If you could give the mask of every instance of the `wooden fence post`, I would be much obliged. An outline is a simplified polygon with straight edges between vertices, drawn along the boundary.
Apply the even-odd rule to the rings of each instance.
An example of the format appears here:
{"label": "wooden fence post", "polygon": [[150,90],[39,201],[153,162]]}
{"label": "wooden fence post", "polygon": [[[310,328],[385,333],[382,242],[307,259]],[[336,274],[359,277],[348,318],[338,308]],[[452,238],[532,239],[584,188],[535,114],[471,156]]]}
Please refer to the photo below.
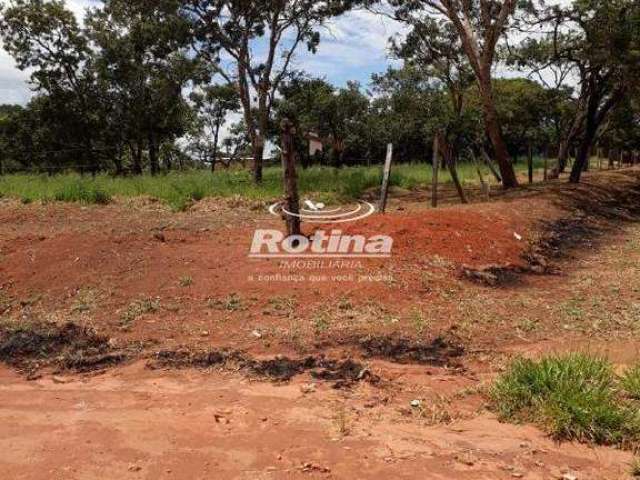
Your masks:
{"label": "wooden fence post", "polygon": [[379,204],[379,212],[384,214],[386,210],[388,195],[389,185],[390,181],[391,167],[393,155],[393,144],[389,143],[387,146],[387,151],[386,158],[383,175],[383,179],[381,192],[381,196]]}
{"label": "wooden fence post", "polygon": [[614,168],[614,153],[613,149],[609,149],[608,152],[608,170],[610,170]]}
{"label": "wooden fence post", "polygon": [[436,134],[434,138],[433,144],[432,167],[432,193],[431,204],[433,208],[437,208],[438,202],[438,180],[439,158],[438,159],[439,151],[439,134]]}
{"label": "wooden fence post", "polygon": [[543,178],[546,183],[548,180],[548,164],[549,150],[547,145],[544,150],[544,163]]}
{"label": "wooden fence post", "polygon": [[602,149],[600,148],[597,149],[598,163],[598,169],[601,170],[602,170]]}
{"label": "wooden fence post", "polygon": [[287,230],[289,236],[301,234],[301,225],[299,199],[296,166],[296,155],[293,138],[295,132],[295,128],[291,122],[286,118],[281,122],[282,134],[282,163],[284,175],[285,207],[291,215],[285,214],[285,219]]}
{"label": "wooden fence post", "polygon": [[477,173],[480,181],[481,187],[481,191],[485,200],[489,200],[490,196],[490,185],[486,182],[479,163],[472,148],[469,148],[469,152],[476,168]]}
{"label": "wooden fence post", "polygon": [[529,145],[528,150],[528,178],[529,184],[533,184],[533,151],[531,145]]}

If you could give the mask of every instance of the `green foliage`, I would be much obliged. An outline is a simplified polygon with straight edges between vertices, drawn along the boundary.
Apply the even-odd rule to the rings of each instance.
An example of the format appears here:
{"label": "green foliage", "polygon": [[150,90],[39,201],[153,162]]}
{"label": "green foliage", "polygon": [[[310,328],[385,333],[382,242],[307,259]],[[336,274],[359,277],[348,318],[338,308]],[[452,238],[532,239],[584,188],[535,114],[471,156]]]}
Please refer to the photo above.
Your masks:
{"label": "green foliage", "polygon": [[640,420],[637,410],[620,397],[617,390],[618,381],[611,364],[607,360],[583,354],[571,354],[564,356],[545,357],[539,361],[520,359],[513,362],[506,372],[496,382],[490,392],[493,404],[502,420],[537,423],[557,439],[575,440],[600,444],[633,446],[640,438]]}
{"label": "green foliage", "polygon": [[[370,152],[369,138],[366,133],[369,110],[369,99],[361,92],[359,83],[349,82],[346,87],[338,89],[322,79],[302,77],[295,77],[280,89],[282,96],[277,105],[277,118],[286,117],[293,121],[297,129],[297,149],[301,152],[308,151],[306,137],[310,133],[317,134],[324,145],[325,156],[332,166],[341,166],[363,160]],[[302,161],[310,162],[306,154]]]}
{"label": "green foliage", "polygon": [[625,372],[621,379],[621,384],[624,390],[630,398],[632,398],[635,400],[640,400],[640,364],[637,364]]}

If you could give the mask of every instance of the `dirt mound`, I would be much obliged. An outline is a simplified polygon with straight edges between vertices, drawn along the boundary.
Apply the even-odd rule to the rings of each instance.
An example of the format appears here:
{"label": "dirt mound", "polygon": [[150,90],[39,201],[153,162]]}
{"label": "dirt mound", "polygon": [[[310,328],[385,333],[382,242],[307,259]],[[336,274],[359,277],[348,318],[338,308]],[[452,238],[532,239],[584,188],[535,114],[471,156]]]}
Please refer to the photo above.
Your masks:
{"label": "dirt mound", "polygon": [[508,286],[520,282],[522,274],[556,274],[560,271],[553,262],[568,258],[578,249],[591,249],[598,246],[599,239],[626,222],[634,222],[640,220],[640,186],[627,184],[629,181],[637,183],[639,179],[637,172],[627,172],[621,185],[598,185],[585,183],[561,192],[558,202],[567,213],[563,216],[550,221],[543,220],[539,222],[539,237],[521,254],[521,261],[516,264],[493,264],[476,268],[466,265],[461,268],[462,277],[487,286]]}
{"label": "dirt mound", "polygon": [[83,372],[89,371],[117,364],[122,362],[128,357],[124,352],[114,351],[110,345],[108,338],[97,334],[94,330],[69,323],[62,325],[51,323],[28,323],[26,324],[8,324],[0,325],[0,361],[16,368],[30,372],[34,372],[43,367],[52,366],[62,370],[67,369]]}

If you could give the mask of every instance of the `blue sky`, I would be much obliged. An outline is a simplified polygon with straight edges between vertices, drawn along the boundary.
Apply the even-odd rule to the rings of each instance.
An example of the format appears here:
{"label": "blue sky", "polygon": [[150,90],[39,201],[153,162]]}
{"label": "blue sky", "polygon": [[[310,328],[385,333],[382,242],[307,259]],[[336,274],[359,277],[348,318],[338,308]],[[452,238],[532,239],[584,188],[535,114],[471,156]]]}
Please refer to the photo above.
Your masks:
{"label": "blue sky", "polygon": [[[321,29],[322,40],[317,53],[313,55],[304,48],[300,48],[293,62],[293,68],[304,70],[316,76],[323,77],[338,85],[343,85],[349,80],[357,80],[366,86],[369,82],[372,73],[384,71],[392,63],[387,54],[388,38],[401,32],[401,26],[389,19],[364,11],[352,11],[334,20]],[[26,103],[31,95],[27,81],[30,74],[16,69],[13,59],[5,51],[0,49],[0,103]],[[68,7],[81,17],[86,7],[100,3],[93,0],[67,0]]]}

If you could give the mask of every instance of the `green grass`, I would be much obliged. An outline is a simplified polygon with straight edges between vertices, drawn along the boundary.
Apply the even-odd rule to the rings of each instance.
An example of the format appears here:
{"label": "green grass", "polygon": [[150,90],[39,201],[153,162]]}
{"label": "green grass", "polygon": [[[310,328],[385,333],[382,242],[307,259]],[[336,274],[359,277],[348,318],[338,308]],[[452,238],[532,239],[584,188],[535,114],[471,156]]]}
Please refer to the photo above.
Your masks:
{"label": "green grass", "polygon": [[627,395],[635,400],[640,400],[640,364],[637,364],[625,372],[621,379],[621,384],[623,388]]}
{"label": "green grass", "polygon": [[581,353],[543,358],[539,361],[520,359],[513,362],[506,372],[496,381],[490,392],[493,406],[503,421],[536,423],[558,440],[575,440],[607,445],[617,445],[629,448],[637,446],[640,438],[640,418],[637,406],[624,392],[620,385],[625,381],[616,376],[610,361]]}
{"label": "green grass", "polygon": [[[0,195],[20,199],[24,204],[36,201],[57,201],[104,204],[110,202],[113,197],[134,197],[146,195],[162,200],[176,210],[184,210],[194,202],[207,197],[225,198],[239,196],[249,200],[271,201],[282,196],[281,167],[269,167],[264,170],[264,183],[259,186],[254,185],[247,170],[229,169],[215,172],[201,171],[174,172],[154,177],[147,175],[136,177],[115,177],[104,174],[93,177],[69,173],[52,176],[28,174],[16,174],[0,176]],[[336,169],[329,167],[315,167],[299,170],[299,188],[303,195],[313,195],[316,200],[326,202],[347,201],[359,198],[367,190],[380,187],[382,177],[381,166],[367,166]],[[425,164],[401,164],[393,167],[390,184],[408,190],[425,187],[431,184],[432,175],[431,168]],[[462,164],[459,168],[459,176],[464,184],[479,184],[475,166]],[[440,174],[440,182],[451,183],[449,172],[443,170]],[[486,180],[494,180],[489,171],[483,167]],[[526,164],[520,163],[517,167],[518,171],[526,170]]]}

